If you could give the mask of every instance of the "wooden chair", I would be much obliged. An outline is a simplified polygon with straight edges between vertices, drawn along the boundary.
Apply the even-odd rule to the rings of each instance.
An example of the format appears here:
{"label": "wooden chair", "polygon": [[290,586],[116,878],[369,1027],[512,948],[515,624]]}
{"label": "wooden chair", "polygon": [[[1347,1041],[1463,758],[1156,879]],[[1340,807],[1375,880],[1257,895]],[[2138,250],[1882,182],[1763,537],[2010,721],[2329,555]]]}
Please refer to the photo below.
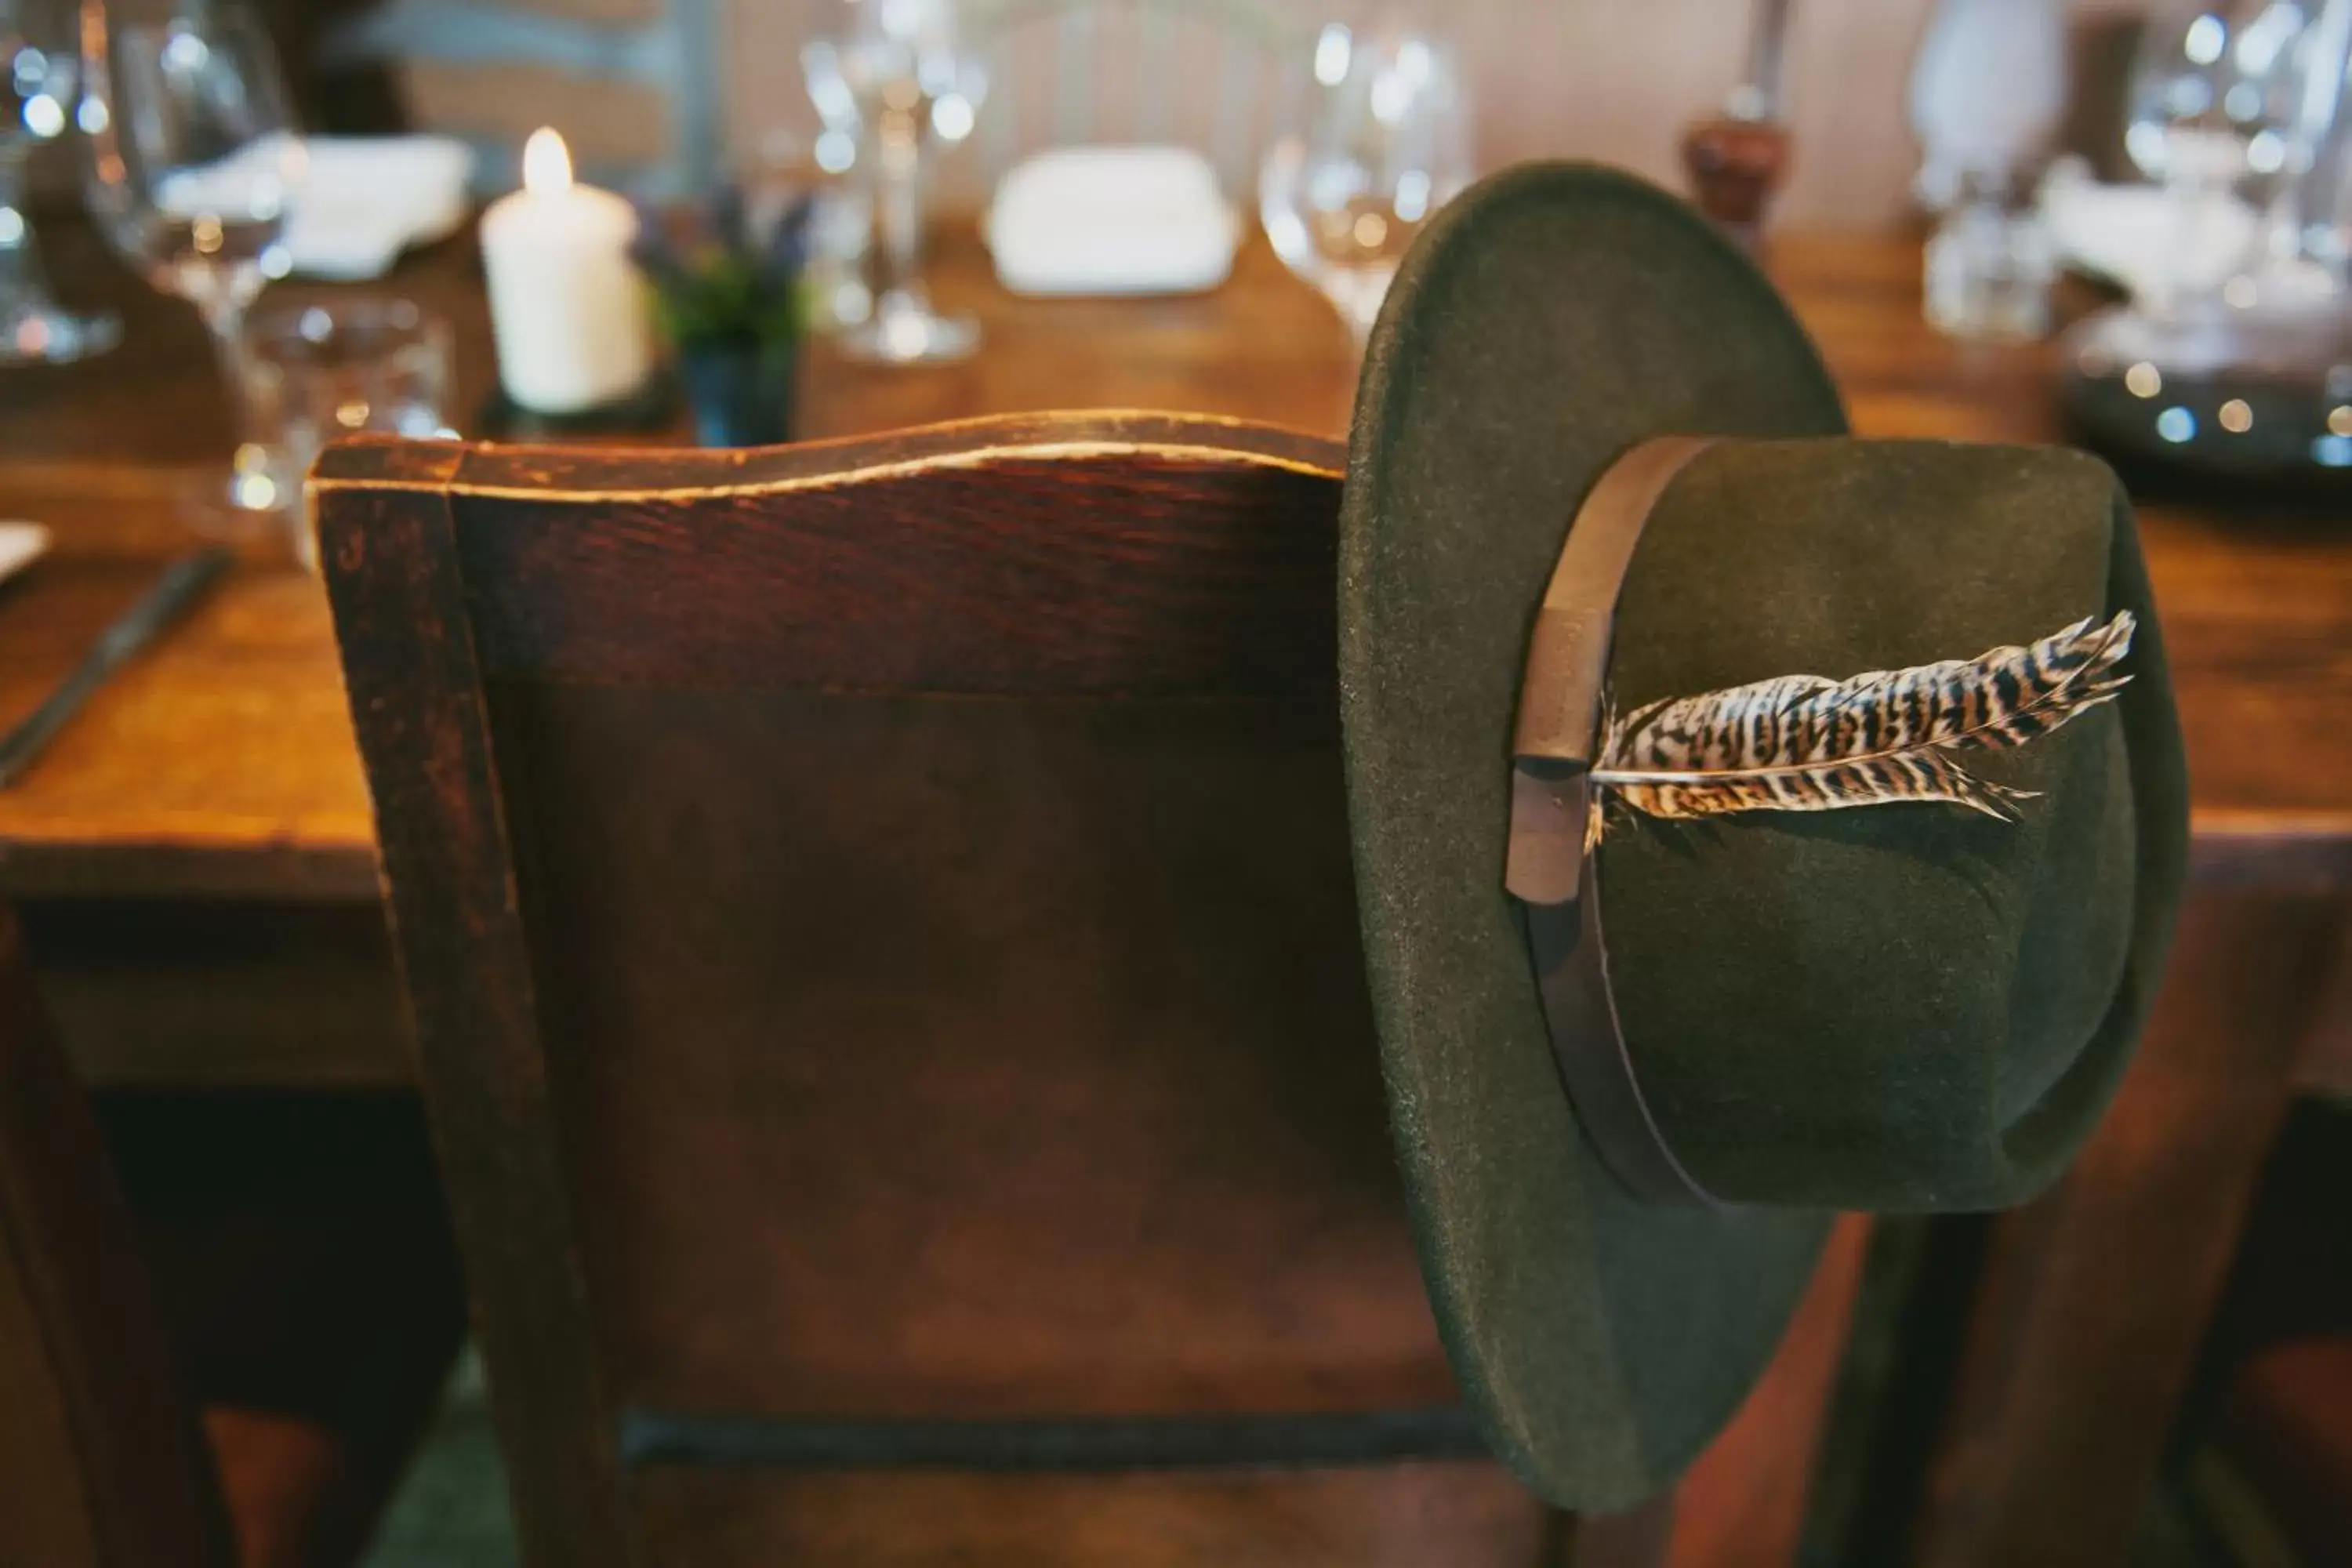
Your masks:
{"label": "wooden chair", "polygon": [[2352,1233],[2343,1201],[2352,1187],[2352,1087],[2341,1075],[2352,1001],[2352,969],[2340,964],[2312,1029],[2300,1081],[2306,1090],[2280,1127],[2202,1351],[2200,1373],[2184,1398],[2175,1455],[2178,1481],[2229,1560],[2252,1567],[2290,1562],[2322,1568],[2352,1563]]}
{"label": "wooden chair", "polygon": [[[131,1133],[125,1177],[32,995],[16,920],[0,909],[0,1563],[52,1568],[304,1568],[351,1561],[458,1338],[456,1287],[425,1167],[411,1165],[426,1210],[381,1197],[400,1173],[384,1139],[362,1133],[352,1160],[277,1171],[277,1184],[303,1187],[291,1204],[259,1202],[239,1174],[249,1168],[254,1115],[231,1109],[207,1120],[219,1136],[178,1144],[134,1136],[160,1124],[153,1107],[133,1107],[106,1130]],[[351,1118],[322,1111],[331,1137],[351,1131]]]}
{"label": "wooden chair", "polygon": [[2189,1477],[2206,1518],[2242,1564],[2303,1563],[2317,1568],[2352,1563],[2352,1331],[2288,1340],[2254,1357],[2232,1377],[2214,1425],[2210,1447],[2193,1459]]}
{"label": "wooden chair", "polygon": [[231,1562],[229,1522],[137,1248],[135,1224],[112,1176],[97,1124],[37,1008],[24,968],[21,938],[13,916],[0,910],[0,1561],[80,1568],[174,1568]]}
{"label": "wooden chair", "polygon": [[539,1563],[1534,1563],[1561,1546],[1560,1526],[1483,1453],[1457,1402],[1420,1285],[1388,1140],[1354,925],[1333,694],[1336,446],[1226,421],[1109,414],[989,420],[883,438],[757,451],[635,454],[354,440],[327,453],[310,491],[353,711],[373,797],[416,1040],[527,1555]]}

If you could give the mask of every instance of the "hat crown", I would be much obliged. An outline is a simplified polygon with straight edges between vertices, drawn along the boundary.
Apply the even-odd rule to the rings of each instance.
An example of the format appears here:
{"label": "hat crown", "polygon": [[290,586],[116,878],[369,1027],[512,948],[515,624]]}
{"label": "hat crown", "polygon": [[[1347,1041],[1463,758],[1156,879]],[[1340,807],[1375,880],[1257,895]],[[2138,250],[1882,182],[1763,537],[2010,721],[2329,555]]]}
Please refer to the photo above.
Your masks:
{"label": "hat crown", "polygon": [[[1597,852],[1612,988],[1629,1059],[1665,1142],[1707,1191],[1734,1203],[1888,1210],[1985,1206],[2018,1200],[2053,1175],[2096,1117],[2137,1023],[2135,1008],[2118,1008],[2135,930],[2137,825],[2123,716],[2110,707],[2015,750],[1969,753],[1970,772],[2032,795],[2009,823],[1939,802],[1811,813],[1767,812],[1689,821],[1616,820]],[[1610,666],[1611,697],[1619,709],[1786,675],[1844,677],[1977,654],[2112,613],[2116,489],[2101,464],[2067,452],[1833,438],[1724,443],[1692,463],[1657,500],[1622,587]]]}
{"label": "hat crown", "polygon": [[[1438,212],[1400,268],[1366,354],[1341,509],[1339,687],[1364,952],[1398,1152],[1433,1310],[1462,1386],[1496,1452],[1559,1507],[1617,1510],[1665,1482],[1727,1422],[1780,1338],[1826,1230],[1818,1203],[1885,1208],[2002,1201],[2053,1173],[2118,1071],[2161,959],[2186,856],[2186,790],[2161,650],[2131,529],[2109,477],[2084,458],[1898,444],[1719,447],[1676,481],[1632,567],[1614,631],[1618,695],[1681,696],[1801,670],[1834,678],[2032,639],[2110,604],[2140,616],[2125,698],[2017,754],[2015,783],[2045,770],[2063,789],[1973,858],[1959,808],[1923,805],[1615,827],[1595,869],[1624,1037],[1667,1133],[1729,1206],[1655,1204],[1612,1178],[1561,1085],[1518,905],[1505,888],[1515,719],[1535,610],[1579,502],[1627,449],[1663,435],[1778,438],[1843,436],[1844,415],[1817,353],[1755,266],[1686,206],[1627,175],[1585,165],[1529,165],[1492,176]],[[2056,565],[2063,589],[2019,605],[2011,586]],[[1768,545],[1813,551],[1804,569],[1758,573]],[[2105,921],[2128,906],[2129,952],[2115,974]],[[1969,878],[2000,882],[1992,914],[1968,904]],[[1824,911],[1851,910],[1843,940]]]}

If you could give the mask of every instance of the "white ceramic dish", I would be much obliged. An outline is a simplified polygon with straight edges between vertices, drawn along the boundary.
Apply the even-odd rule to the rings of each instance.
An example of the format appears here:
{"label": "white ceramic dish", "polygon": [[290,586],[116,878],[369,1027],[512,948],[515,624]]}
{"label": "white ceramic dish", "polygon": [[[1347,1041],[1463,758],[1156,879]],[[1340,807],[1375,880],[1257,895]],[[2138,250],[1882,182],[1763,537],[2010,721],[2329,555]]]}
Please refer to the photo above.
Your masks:
{"label": "white ceramic dish", "polygon": [[1220,192],[1214,169],[1198,153],[1178,147],[1088,146],[1055,149],[1032,157],[1005,174],[983,223],[983,238],[991,249],[1000,281],[1013,293],[1036,296],[1139,296],[1196,293],[1215,288],[1228,277],[1241,232],[1238,217]]}
{"label": "white ceramic dish", "polygon": [[2137,300],[2159,299],[2169,288],[2197,289],[2218,287],[2252,254],[2260,231],[2260,213],[2233,195],[2208,200],[2192,221],[2183,216],[2176,198],[2156,185],[2104,184],[2093,180],[2080,163],[2063,163],[2053,169],[2041,188],[2041,207],[2060,261],[2074,270],[2117,285]]}
{"label": "white ceramic dish", "polygon": [[0,582],[4,582],[44,553],[51,542],[47,528],[29,522],[0,521]]}

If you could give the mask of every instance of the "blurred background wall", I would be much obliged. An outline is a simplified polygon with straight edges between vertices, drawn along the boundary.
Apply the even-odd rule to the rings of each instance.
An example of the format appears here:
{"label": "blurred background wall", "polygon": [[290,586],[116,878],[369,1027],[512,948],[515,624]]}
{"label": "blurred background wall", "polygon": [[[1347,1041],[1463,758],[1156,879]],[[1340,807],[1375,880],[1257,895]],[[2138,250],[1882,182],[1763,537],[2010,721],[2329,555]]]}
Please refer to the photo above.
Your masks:
{"label": "blurred background wall", "polygon": [[[1143,139],[1183,141],[1213,154],[1235,193],[1247,193],[1276,98],[1280,66],[1301,64],[1298,43],[1277,52],[1221,13],[1247,12],[1304,41],[1327,19],[1360,22],[1382,9],[1375,0],[1210,0],[1192,5],[1115,0],[1035,0],[1034,16],[993,49],[994,80],[974,136],[942,167],[943,201],[975,205],[995,174],[1021,153],[1058,141]],[[1537,155],[1594,156],[1678,183],[1676,142],[1685,123],[1717,106],[1742,69],[1751,10],[1742,0],[1425,0],[1405,12],[1451,32],[1472,94],[1482,167]],[[1785,66],[1795,163],[1775,221],[1803,229],[1882,230],[1905,222],[1916,152],[1905,112],[1906,76],[1934,0],[1795,0]],[[657,157],[669,133],[661,97],[650,89],[584,81],[533,68],[396,62],[374,87],[327,81],[321,118],[331,129],[374,123],[388,111],[415,128],[490,135],[514,143],[539,123],[557,125],[589,165]],[[709,0],[717,38],[709,77],[724,105],[724,136],[736,166],[805,159],[818,127],[798,69],[798,49],[836,7],[836,0]],[[2114,75],[2116,39],[2141,7],[2132,0],[2073,0],[2078,72]],[[297,55],[341,16],[394,0],[268,0]],[[506,0],[509,6],[572,19],[623,23],[656,15],[666,0]],[[2115,110],[2095,88],[2082,95],[2074,145],[2106,138]]]}

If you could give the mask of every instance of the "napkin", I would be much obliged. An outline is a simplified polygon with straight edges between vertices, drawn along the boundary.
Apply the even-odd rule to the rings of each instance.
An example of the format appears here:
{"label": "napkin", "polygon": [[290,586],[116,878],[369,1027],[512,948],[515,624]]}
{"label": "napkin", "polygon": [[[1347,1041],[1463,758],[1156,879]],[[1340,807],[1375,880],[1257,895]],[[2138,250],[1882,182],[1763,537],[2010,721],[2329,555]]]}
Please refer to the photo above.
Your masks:
{"label": "napkin", "polygon": [[2040,205],[2059,257],[2071,268],[2117,284],[2137,300],[2158,300],[2170,291],[2197,292],[2218,287],[2246,263],[2255,251],[2262,216],[2252,205],[2225,192],[2197,199],[2192,209],[2187,198],[2153,184],[2098,183],[2079,160],[2061,160],[2041,186]]}
{"label": "napkin", "polygon": [[307,163],[286,235],[295,271],[316,278],[350,280],[382,277],[404,249],[442,237],[461,226],[467,215],[475,153],[465,142],[445,136],[415,135],[376,138],[310,137]]}
{"label": "napkin", "polygon": [[1198,292],[1215,288],[1228,277],[1240,234],[1239,219],[1220,191],[1214,170],[1202,155],[1181,147],[1093,146],[1057,149],[1034,155],[1005,174],[982,226],[1000,281],[1012,292],[1033,295],[1143,295]]}
{"label": "napkin", "polygon": [[474,159],[470,147],[452,138],[424,135],[372,138],[295,137],[280,134],[260,139],[217,161],[174,169],[158,185],[157,205],[173,216],[286,215],[284,240],[295,273],[349,281],[382,276],[405,247],[447,235],[465,220]]}

